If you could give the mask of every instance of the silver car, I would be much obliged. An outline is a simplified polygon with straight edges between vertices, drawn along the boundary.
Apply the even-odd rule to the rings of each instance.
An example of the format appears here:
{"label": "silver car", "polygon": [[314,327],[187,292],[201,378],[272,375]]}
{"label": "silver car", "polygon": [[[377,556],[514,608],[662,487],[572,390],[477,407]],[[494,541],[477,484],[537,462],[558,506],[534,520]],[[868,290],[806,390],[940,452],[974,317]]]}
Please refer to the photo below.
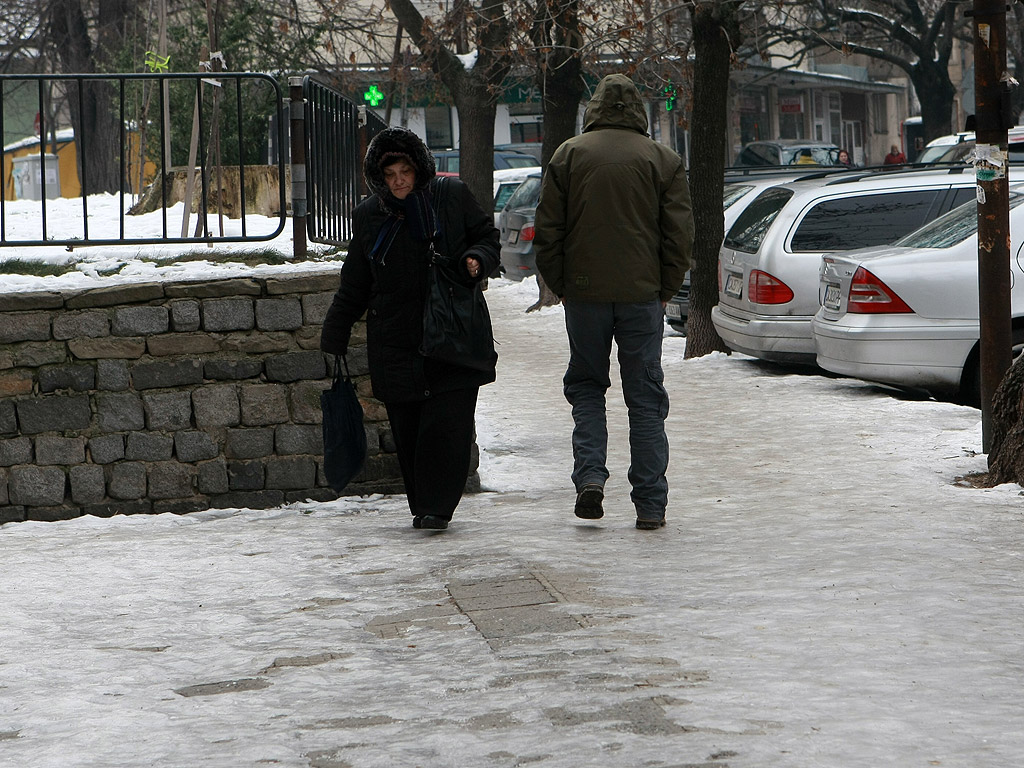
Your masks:
{"label": "silver car", "polygon": [[712,309],[712,322],[724,342],[733,350],[766,360],[814,365],[816,356],[810,322],[818,307],[818,269],[823,253],[889,244],[975,196],[975,178],[966,168],[948,170],[853,173],[823,179],[795,181],[765,189],[743,210],[727,234],[719,257],[719,304]]}
{"label": "silver car", "polygon": [[[884,249],[867,249],[822,257],[819,294],[822,305],[811,323],[819,366],[832,372],[907,389],[923,390],[937,397],[948,397],[973,406],[980,402],[977,206],[972,202],[960,207]],[[1010,206],[1012,339],[1016,350],[1024,343],[1024,193],[1024,184],[1012,187]]]}
{"label": "silver car", "polygon": [[526,178],[517,188],[505,205],[499,217],[500,249],[501,268],[506,278],[519,282],[528,276],[536,274],[536,265],[533,243],[535,232],[534,226],[536,210],[540,198],[541,184],[541,173],[534,173]]}

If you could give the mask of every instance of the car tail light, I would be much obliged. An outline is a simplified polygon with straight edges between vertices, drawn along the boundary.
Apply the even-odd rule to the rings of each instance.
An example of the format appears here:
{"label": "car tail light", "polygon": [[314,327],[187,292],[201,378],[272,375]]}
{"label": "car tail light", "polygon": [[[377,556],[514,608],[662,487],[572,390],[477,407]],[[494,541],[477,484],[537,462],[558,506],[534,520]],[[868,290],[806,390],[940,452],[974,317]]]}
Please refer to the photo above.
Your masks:
{"label": "car tail light", "polygon": [[521,229],[520,237],[520,241],[532,241],[535,236],[535,230],[534,226],[526,226]]}
{"label": "car tail light", "polygon": [[848,312],[853,313],[909,313],[913,311],[904,301],[868,270],[860,266],[853,276],[848,299]]}
{"label": "car tail light", "polygon": [[748,298],[752,303],[763,304],[783,304],[791,301],[794,297],[793,291],[783,282],[769,274],[760,270],[752,270],[749,275]]}

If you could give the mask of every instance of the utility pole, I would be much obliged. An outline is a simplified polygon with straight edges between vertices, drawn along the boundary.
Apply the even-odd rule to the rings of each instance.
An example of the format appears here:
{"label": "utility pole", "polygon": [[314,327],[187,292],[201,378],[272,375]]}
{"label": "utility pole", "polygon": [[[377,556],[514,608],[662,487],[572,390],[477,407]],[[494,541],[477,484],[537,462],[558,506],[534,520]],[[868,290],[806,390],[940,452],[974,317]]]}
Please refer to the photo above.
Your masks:
{"label": "utility pole", "polygon": [[975,0],[973,9],[974,37],[976,124],[976,147],[973,159],[977,181],[978,251],[981,398],[983,451],[990,452],[992,432],[992,401],[995,391],[1011,364],[1011,319],[1009,273],[1009,196],[1007,172],[1007,128],[1012,85],[1006,66],[1006,0]]}

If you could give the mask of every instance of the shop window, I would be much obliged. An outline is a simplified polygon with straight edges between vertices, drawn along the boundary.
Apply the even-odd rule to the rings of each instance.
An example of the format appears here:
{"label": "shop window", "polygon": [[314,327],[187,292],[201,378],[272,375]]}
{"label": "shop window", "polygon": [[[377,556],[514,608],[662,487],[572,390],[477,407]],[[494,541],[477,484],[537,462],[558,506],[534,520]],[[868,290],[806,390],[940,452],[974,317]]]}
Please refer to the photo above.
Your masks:
{"label": "shop window", "polygon": [[511,143],[533,143],[542,141],[542,124],[539,122],[525,122],[521,123],[512,123],[510,126]]}
{"label": "shop window", "polygon": [[872,94],[872,119],[873,129],[875,133],[882,134],[888,133],[888,96],[885,94]]}
{"label": "shop window", "polygon": [[753,90],[749,89],[740,93],[738,100],[740,116],[740,127],[741,143],[745,145],[752,142],[770,138],[769,122],[766,106],[766,98],[763,90]]}
{"label": "shop window", "polygon": [[788,139],[800,139],[805,138],[804,131],[804,107],[805,101],[802,93],[795,91],[786,91],[780,90],[778,95],[779,113],[779,138]]}

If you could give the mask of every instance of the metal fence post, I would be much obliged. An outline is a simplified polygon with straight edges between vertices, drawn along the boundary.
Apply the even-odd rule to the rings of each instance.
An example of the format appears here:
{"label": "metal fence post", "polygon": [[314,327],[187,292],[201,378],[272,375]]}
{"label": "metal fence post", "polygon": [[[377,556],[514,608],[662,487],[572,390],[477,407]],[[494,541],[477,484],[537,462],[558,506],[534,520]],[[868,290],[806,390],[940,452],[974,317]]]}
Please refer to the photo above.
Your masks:
{"label": "metal fence post", "polygon": [[306,184],[306,162],[305,105],[303,95],[303,77],[289,77],[291,173],[291,196],[293,220],[293,255],[297,258],[305,258],[307,253],[306,226],[307,207]]}
{"label": "metal fence post", "polygon": [[[358,105],[358,133],[359,149],[356,161],[356,168],[361,167],[362,162],[366,155],[369,141],[368,130],[368,111],[366,105]],[[363,174],[357,174],[361,197],[367,197],[370,193]]]}

